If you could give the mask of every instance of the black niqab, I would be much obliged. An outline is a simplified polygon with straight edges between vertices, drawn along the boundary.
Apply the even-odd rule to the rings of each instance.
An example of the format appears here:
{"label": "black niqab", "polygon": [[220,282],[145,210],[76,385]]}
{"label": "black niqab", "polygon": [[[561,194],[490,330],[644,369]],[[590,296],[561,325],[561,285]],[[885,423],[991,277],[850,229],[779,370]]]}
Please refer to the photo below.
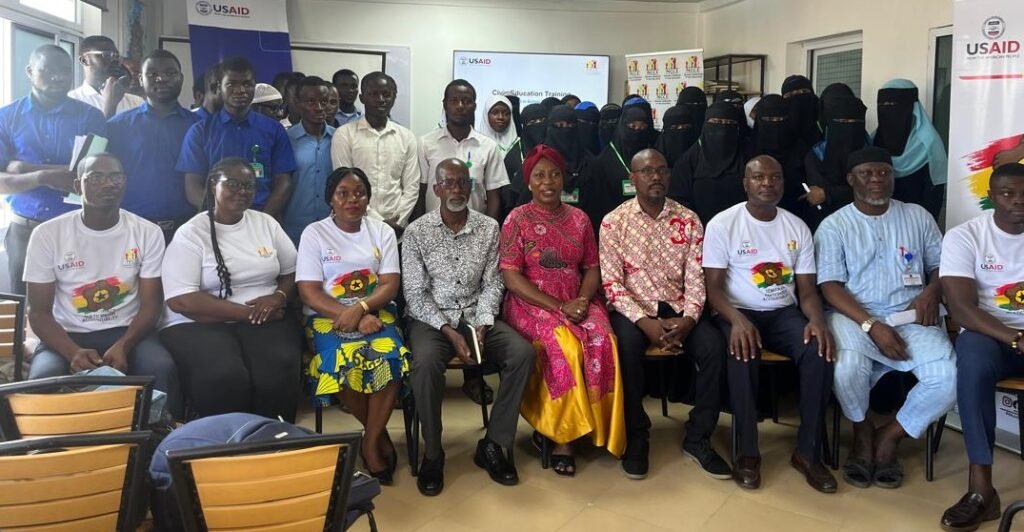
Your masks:
{"label": "black niqab", "polygon": [[827,86],[820,94],[818,102],[818,114],[817,112],[818,123],[821,131],[823,134],[828,124],[824,109],[830,99],[842,96],[845,97],[856,97],[851,88],[847,85],[843,83],[834,83]]}
{"label": "black niqab", "polygon": [[[739,165],[743,164],[740,146],[740,132],[739,121],[743,120],[742,116],[731,103],[722,101],[714,104],[708,109],[700,138],[700,153],[694,173],[694,179],[714,179],[731,172]],[[712,119],[732,119],[736,124],[724,124],[708,123]]]}
{"label": "black niqab", "polygon": [[677,105],[668,109],[662,119],[662,131],[655,148],[665,156],[668,166],[671,168],[683,153],[693,145],[699,137],[700,128],[695,124],[690,106],[684,105]]}
{"label": "black niqab", "polygon": [[542,100],[540,104],[550,111],[553,108],[558,105],[562,105],[560,99],[555,97],[549,97]]}
{"label": "black niqab", "polygon": [[509,94],[504,96],[506,97],[512,105],[511,113],[512,123],[514,125],[517,136],[522,136],[521,105],[519,97],[514,95]]}
{"label": "black niqab", "polygon": [[918,100],[918,88],[885,88],[879,90],[877,102],[878,127],[874,140],[874,145],[884,148],[894,156],[901,155],[905,149],[913,124],[914,105]]}
{"label": "black niqab", "polygon": [[601,117],[600,112],[596,107],[588,107],[584,109],[579,109],[578,107],[573,110],[577,121],[577,131],[581,146],[591,154],[596,155],[600,153],[601,147],[598,130]]}
{"label": "black niqab", "polygon": [[[860,99],[852,96],[835,96],[828,99],[823,109],[823,115],[828,125],[825,132],[824,173],[830,176],[846,176],[845,167],[848,156],[852,153],[864,147],[867,143],[867,134],[865,128],[865,118],[866,108]],[[842,122],[845,120],[854,120],[854,122]]]}
{"label": "black niqab", "polygon": [[[539,104],[529,104],[521,111],[522,129],[520,136],[520,142],[523,154],[527,153],[531,149],[538,144],[542,143],[546,134],[547,128],[547,120],[548,110]],[[540,122],[531,124],[530,122],[538,119],[542,119]]]}
{"label": "black niqab", "polygon": [[[548,116],[546,133],[544,143],[558,151],[567,162],[567,166],[573,166],[573,163],[579,161],[582,155],[582,149],[577,130],[577,121],[573,109],[566,105],[560,104],[552,108]],[[571,124],[567,127],[556,127],[557,122],[566,122]]]}
{"label": "black niqab", "polygon": [[779,95],[775,94],[770,94],[763,97],[757,104],[757,116],[753,129],[753,155],[770,155],[782,163],[791,158],[797,138],[789,102]]}
{"label": "black niqab", "polygon": [[[624,109],[615,132],[612,144],[621,158],[623,163],[628,167],[633,156],[640,151],[652,147],[653,127],[653,120],[649,105],[639,104],[629,105]],[[647,128],[642,130],[630,129],[629,124],[640,121],[647,123]]]}
{"label": "black niqab", "polygon": [[705,120],[705,116],[708,108],[707,97],[703,90],[695,86],[688,86],[681,91],[677,100],[677,105],[684,105],[690,109],[690,113],[697,130],[696,134],[699,136]]}
{"label": "black niqab", "polygon": [[[792,124],[799,137],[797,144],[803,150],[807,150],[820,140],[821,132],[818,126],[818,98],[813,91],[813,86],[809,79],[801,75],[793,75],[786,78],[782,86],[782,96],[789,104],[789,108]],[[789,94],[802,89],[809,91],[798,94]]]}
{"label": "black niqab", "polygon": [[613,138],[617,125],[622,113],[622,108],[618,104],[612,103],[608,103],[601,108],[598,132],[600,145],[600,149],[603,150]]}

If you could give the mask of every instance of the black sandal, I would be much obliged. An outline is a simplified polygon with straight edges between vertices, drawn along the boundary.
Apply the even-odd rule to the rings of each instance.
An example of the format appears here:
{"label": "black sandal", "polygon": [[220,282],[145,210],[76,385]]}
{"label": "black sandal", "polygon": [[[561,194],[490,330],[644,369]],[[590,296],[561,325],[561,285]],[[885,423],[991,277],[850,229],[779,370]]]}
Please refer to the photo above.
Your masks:
{"label": "black sandal", "polygon": [[876,479],[875,465],[860,458],[850,457],[843,466],[843,477],[846,482],[851,485],[858,488],[869,488]]}
{"label": "black sandal", "polygon": [[573,455],[551,454],[551,467],[556,474],[567,477],[573,477],[575,473],[575,459]]}
{"label": "black sandal", "polygon": [[873,476],[874,484],[880,488],[891,489],[899,488],[902,484],[904,477],[904,473],[901,464],[897,462],[885,464],[876,464]]}

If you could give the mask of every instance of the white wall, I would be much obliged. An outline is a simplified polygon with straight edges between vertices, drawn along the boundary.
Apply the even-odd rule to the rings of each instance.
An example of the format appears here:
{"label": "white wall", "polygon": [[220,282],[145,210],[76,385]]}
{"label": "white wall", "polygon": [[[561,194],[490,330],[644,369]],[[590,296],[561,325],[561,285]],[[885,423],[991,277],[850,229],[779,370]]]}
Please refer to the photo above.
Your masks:
{"label": "white wall", "polygon": [[[637,8],[601,12],[563,11],[533,8],[490,7],[482,5],[443,6],[435,5],[351,2],[332,0],[287,0],[289,27],[292,41],[363,45],[410,46],[412,59],[412,130],[420,135],[434,126],[440,117],[442,90],[451,79],[453,49],[497,51],[587,53],[611,56],[611,100],[620,100],[624,94],[625,66],[624,55],[628,53],[692,48],[700,46],[697,34],[699,20],[697,12],[679,12],[677,7],[640,7],[649,12],[637,12]],[[162,33],[167,36],[188,36],[185,2],[164,1]],[[651,9],[670,9],[674,11],[651,13]],[[399,86],[400,91],[411,89]]]}
{"label": "white wall", "polygon": [[869,127],[874,127],[874,107],[877,91],[884,82],[897,77],[910,79],[919,87],[922,100],[927,97],[927,77],[930,28],[952,25],[952,0],[770,0],[744,0],[738,3],[701,14],[701,34],[706,56],[728,53],[752,53],[767,54],[766,92],[778,93],[787,74],[807,74],[806,55],[802,49],[802,41],[859,31],[863,31],[862,97],[869,108]]}

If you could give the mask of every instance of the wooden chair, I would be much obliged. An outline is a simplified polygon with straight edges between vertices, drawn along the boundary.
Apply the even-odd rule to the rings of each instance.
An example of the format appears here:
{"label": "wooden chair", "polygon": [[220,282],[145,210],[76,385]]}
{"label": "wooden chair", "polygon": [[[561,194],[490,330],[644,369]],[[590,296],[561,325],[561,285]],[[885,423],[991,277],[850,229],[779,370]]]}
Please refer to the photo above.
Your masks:
{"label": "wooden chair", "polygon": [[149,459],[148,445],[151,435],[149,431],[52,437],[0,443],[0,528],[6,532],[45,530],[51,532],[114,531],[134,531],[143,516],[135,510],[143,507],[143,475]]}
{"label": "wooden chair", "polygon": [[[61,376],[0,385],[0,441],[61,435],[138,431],[146,427],[153,383],[153,377]],[[81,386],[120,386],[119,388],[84,392],[70,391]]]}
{"label": "wooden chair", "polygon": [[362,437],[360,432],[279,440],[270,442],[220,445],[168,451],[167,457],[184,529],[188,532],[226,530],[269,531],[343,531],[348,498]]}
{"label": "wooden chair", "polygon": [[[404,400],[402,404],[408,454],[408,458],[413,476],[418,475],[418,461],[419,455],[418,451],[420,438],[420,426],[419,417],[411,390]],[[467,370],[467,375],[480,380],[484,384],[485,363],[479,366],[469,366],[457,357],[453,357],[446,366],[446,370]],[[489,425],[489,416],[486,402],[482,401],[480,405],[483,429],[487,429]],[[510,460],[512,459],[510,448]]]}
{"label": "wooden chair", "polygon": [[1015,515],[1024,509],[1024,500],[1017,500],[1006,507],[1002,515],[997,532],[1010,532]]}
{"label": "wooden chair", "polygon": [[25,296],[13,294],[0,293],[0,358],[11,358],[14,363],[14,381],[20,381],[24,378],[23,373],[25,329]]}
{"label": "wooden chair", "polygon": [[1009,378],[998,382],[995,388],[999,391],[1014,395],[1018,421],[1019,425],[1019,457],[1024,461],[1024,416],[1021,415],[1024,410],[1024,378]]}

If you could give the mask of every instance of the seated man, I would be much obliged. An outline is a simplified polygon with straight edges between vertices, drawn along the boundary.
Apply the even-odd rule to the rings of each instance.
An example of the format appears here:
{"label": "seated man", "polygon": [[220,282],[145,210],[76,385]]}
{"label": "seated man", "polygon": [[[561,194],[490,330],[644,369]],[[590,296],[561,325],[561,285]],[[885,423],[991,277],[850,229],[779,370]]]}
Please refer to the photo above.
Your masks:
{"label": "seated man", "polygon": [[523,392],[534,366],[534,347],[505,323],[495,318],[499,311],[504,287],[498,269],[498,224],[491,217],[468,208],[471,185],[468,165],[451,157],[437,164],[433,191],[441,199],[439,209],[426,214],[408,226],[404,234],[402,260],[403,282],[409,320],[407,334],[409,349],[415,353],[411,370],[410,383],[421,422],[425,451],[416,482],[420,492],[428,496],[438,495],[443,488],[444,453],[441,447],[441,403],[444,390],[444,371],[453,354],[469,365],[476,364],[465,339],[458,329],[466,326],[475,328],[486,364],[495,364],[500,369],[501,381],[485,437],[478,442],[473,462],[486,470],[494,481],[504,485],[518,484],[518,475],[514,465],[504,453],[513,446]]}
{"label": "seated man", "polygon": [[108,153],[86,157],[78,166],[73,190],[82,197],[82,210],[67,213],[40,225],[29,240],[24,278],[28,288],[29,323],[41,342],[31,361],[30,379],[57,376],[108,365],[128,375],[155,376],[155,388],[168,394],[168,410],[179,420],[183,414],[176,367],[170,355],[152,333],[163,309],[160,273],[164,251],[163,233],[155,224],[119,208],[125,189],[126,177],[119,161]]}
{"label": "seated man", "polygon": [[730,355],[726,363],[735,424],[739,441],[733,475],[740,488],[757,489],[760,485],[760,457],[758,444],[756,399],[758,395],[759,364],[762,347],[793,359],[800,374],[800,423],[797,448],[790,461],[813,488],[824,493],[834,493],[837,488],[835,478],[821,462],[822,433],[825,412],[832,390],[832,340],[826,325],[821,301],[817,289],[812,235],[806,224],[792,213],[777,207],[784,191],[782,167],[773,157],[762,155],[750,160],[745,167],[743,184],[748,200],[719,213],[707,224],[703,258],[708,302],[717,313],[716,322],[728,339]]}
{"label": "seated man", "polygon": [[686,357],[695,367],[695,401],[688,420],[682,450],[712,478],[729,479],[732,475],[730,467],[712,448],[710,438],[717,423],[720,407],[720,379],[724,363],[725,341],[713,323],[701,319],[705,301],[704,277],[701,268],[703,228],[695,213],[666,197],[671,174],[663,154],[646,148],[632,157],[630,179],[636,189],[636,197],[626,201],[603,218],[600,234],[600,264],[604,292],[611,310],[610,321],[619,343],[619,363],[623,386],[627,447],[622,459],[622,468],[629,479],[644,479],[648,471],[650,421],[643,407],[645,388],[643,363],[645,351],[652,345],[667,349],[686,351]]}
{"label": "seated man", "polygon": [[[919,438],[929,426],[953,406],[956,380],[955,353],[944,329],[937,326],[940,289],[937,276],[941,249],[941,234],[932,216],[922,207],[891,199],[894,188],[894,174],[889,152],[873,146],[853,152],[847,160],[847,179],[853,189],[854,201],[823,220],[815,236],[818,278],[824,298],[834,311],[827,317],[835,340],[834,390],[846,417],[854,422],[854,438],[851,453],[843,469],[844,480],[856,487],[898,488],[902,483],[903,471],[897,460],[898,445],[905,436]],[[884,374],[892,370],[913,373],[918,380],[894,420],[876,429],[866,417],[871,388]]]}
{"label": "seated man", "polygon": [[999,519],[1000,500],[992,481],[993,449],[996,423],[995,386],[999,380],[1011,377],[1024,377],[1024,296],[1024,164],[1008,163],[996,168],[990,179],[988,196],[995,208],[949,231],[943,243],[940,277],[953,317],[963,328],[956,341],[957,359],[957,402],[970,464],[968,492],[942,515],[941,527],[949,531],[973,531],[984,521]]}

